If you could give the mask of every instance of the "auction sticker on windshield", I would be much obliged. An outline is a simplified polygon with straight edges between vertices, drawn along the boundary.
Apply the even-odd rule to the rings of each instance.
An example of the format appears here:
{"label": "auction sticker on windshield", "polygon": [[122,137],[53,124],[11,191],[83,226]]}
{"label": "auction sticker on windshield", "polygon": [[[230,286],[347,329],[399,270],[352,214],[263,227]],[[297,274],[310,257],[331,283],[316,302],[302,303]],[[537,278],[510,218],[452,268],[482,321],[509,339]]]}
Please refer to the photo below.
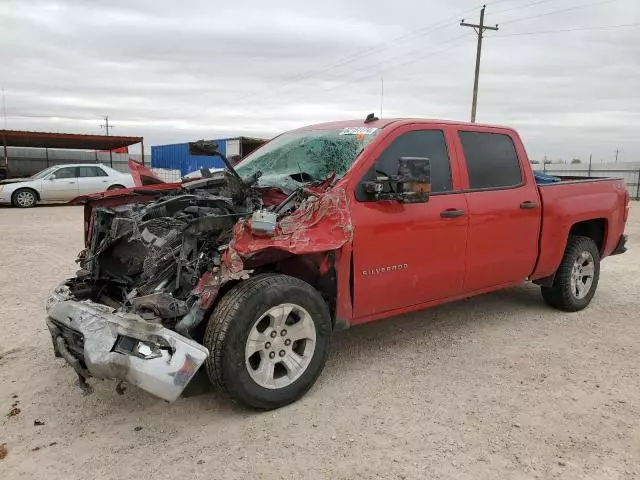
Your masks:
{"label": "auction sticker on windshield", "polygon": [[340,135],[370,135],[376,132],[379,128],[363,127],[345,127],[340,133]]}

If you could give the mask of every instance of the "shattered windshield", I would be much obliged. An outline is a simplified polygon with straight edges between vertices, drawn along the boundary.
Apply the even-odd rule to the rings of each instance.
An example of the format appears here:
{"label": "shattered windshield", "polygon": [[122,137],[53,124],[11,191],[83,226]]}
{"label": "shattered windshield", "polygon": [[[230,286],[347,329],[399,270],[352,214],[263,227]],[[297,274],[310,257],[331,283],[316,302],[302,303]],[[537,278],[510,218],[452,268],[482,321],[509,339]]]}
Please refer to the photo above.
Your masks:
{"label": "shattered windshield", "polygon": [[297,188],[302,183],[325,179],[331,172],[335,172],[337,177],[343,176],[366,146],[374,139],[378,132],[378,128],[351,127],[334,130],[308,130],[288,132],[276,138],[244,159],[236,168],[240,176],[247,179],[257,172],[263,172],[257,185],[278,187],[288,190]]}

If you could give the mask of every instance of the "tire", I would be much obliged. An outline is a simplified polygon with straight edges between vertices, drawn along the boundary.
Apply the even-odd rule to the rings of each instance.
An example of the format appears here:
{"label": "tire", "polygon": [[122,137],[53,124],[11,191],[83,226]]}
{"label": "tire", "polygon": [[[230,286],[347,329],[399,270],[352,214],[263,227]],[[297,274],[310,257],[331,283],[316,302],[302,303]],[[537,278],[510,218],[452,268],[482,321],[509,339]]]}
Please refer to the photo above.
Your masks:
{"label": "tire", "polygon": [[117,184],[116,185],[112,185],[108,187],[107,191],[117,190],[120,189],[124,189],[125,187],[123,185]]}
{"label": "tire", "polygon": [[[549,287],[541,287],[542,295],[547,304],[557,309],[569,312],[579,311],[589,305],[596,291],[599,279],[600,269],[600,253],[595,243],[591,238],[580,236],[570,236],[565,251],[561,264],[556,273],[553,285]],[[590,264],[593,268],[588,268]],[[589,273],[591,273],[589,282]]]}
{"label": "tire", "polygon": [[[301,398],[313,385],[321,373],[328,355],[332,330],[332,324],[327,305],[319,293],[308,284],[294,277],[276,274],[266,274],[253,277],[236,285],[222,298],[209,319],[203,342],[210,352],[205,366],[211,382],[234,400],[259,410],[270,410],[284,406]],[[269,379],[268,366],[280,362],[271,369],[273,383],[259,383],[261,378]],[[273,330],[280,316],[287,322],[282,329]],[[302,326],[306,336],[304,340],[294,340],[300,334]],[[299,369],[288,369],[286,362]],[[292,313],[285,313],[289,307]],[[289,327],[289,332],[281,333]],[[258,350],[250,355],[254,348]],[[304,370],[299,366],[304,363]]]}
{"label": "tire", "polygon": [[37,193],[33,190],[29,188],[23,188],[15,191],[12,196],[12,203],[14,207],[21,208],[31,208],[36,206],[38,197]]}

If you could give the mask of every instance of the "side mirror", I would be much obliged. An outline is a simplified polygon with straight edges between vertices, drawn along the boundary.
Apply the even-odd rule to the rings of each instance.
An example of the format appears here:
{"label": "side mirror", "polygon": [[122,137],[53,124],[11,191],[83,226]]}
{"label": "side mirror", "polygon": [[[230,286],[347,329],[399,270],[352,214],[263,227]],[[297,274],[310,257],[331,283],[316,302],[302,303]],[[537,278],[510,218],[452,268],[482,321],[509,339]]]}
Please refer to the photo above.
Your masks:
{"label": "side mirror", "polygon": [[49,181],[52,181],[56,179],[56,175],[55,174],[51,174],[48,178]]}
{"label": "side mirror", "polygon": [[[423,203],[428,201],[431,189],[430,178],[430,159],[421,157],[401,157],[399,160],[398,173],[396,176],[378,176],[375,180],[364,182],[364,189],[371,196],[377,200],[391,200],[398,201],[402,203]],[[385,185],[389,186],[385,190]]]}

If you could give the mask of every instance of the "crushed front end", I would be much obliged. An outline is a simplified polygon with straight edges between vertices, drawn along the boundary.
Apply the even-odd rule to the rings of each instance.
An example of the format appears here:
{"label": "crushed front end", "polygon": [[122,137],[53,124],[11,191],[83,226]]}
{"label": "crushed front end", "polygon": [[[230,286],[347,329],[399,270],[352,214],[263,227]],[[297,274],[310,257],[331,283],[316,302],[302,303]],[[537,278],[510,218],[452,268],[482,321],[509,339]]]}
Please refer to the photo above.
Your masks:
{"label": "crushed front end", "polygon": [[[47,322],[56,356],[63,357],[77,372],[82,387],[90,377],[127,382],[168,401],[176,400],[211,353],[202,345],[206,321],[222,288],[249,277],[259,262],[252,260],[256,254],[278,250],[278,258],[305,252],[335,250],[351,238],[351,227],[346,208],[346,198],[343,190],[330,191],[333,178],[289,191],[256,186],[257,175],[247,181],[227,170],[207,177],[170,188],[166,185],[133,189],[90,198],[85,208],[85,248],[78,257],[80,268],[76,275],[56,288],[47,302]],[[315,241],[314,230],[324,231],[320,242]],[[265,262],[266,255],[257,255]]]}

